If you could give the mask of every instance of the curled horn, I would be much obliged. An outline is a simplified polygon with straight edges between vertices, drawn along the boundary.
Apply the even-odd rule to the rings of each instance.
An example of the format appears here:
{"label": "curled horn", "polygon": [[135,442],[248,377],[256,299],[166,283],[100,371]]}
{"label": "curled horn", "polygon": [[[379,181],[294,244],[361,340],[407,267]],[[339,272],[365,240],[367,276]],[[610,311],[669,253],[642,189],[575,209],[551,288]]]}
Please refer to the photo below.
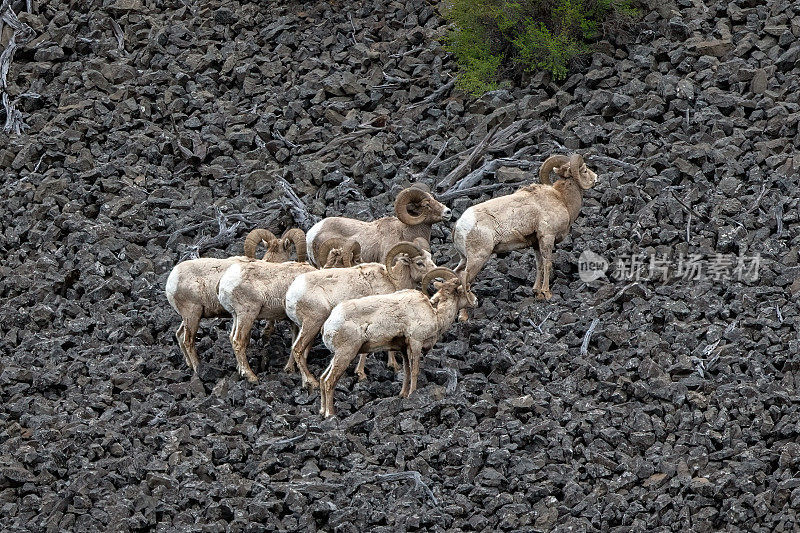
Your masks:
{"label": "curled horn", "polygon": [[391,269],[392,266],[397,255],[404,253],[408,254],[411,257],[415,257],[423,255],[423,251],[413,243],[406,241],[399,243],[390,249],[386,256],[384,263],[387,269]]}
{"label": "curled horn", "polygon": [[259,243],[262,241],[269,242],[276,240],[276,238],[274,234],[268,230],[259,228],[260,229],[255,229],[248,233],[244,242],[244,253],[246,257],[253,258],[255,257],[255,253]]}
{"label": "curled horn", "polygon": [[416,203],[431,197],[430,193],[416,187],[410,187],[403,190],[399,193],[395,202],[395,213],[398,219],[405,224],[410,225],[417,225],[423,222],[427,218],[428,210],[424,209],[422,213],[414,217],[408,213],[408,205],[411,203]]}
{"label": "curled horn", "polygon": [[294,245],[297,256],[297,262],[303,262],[307,261],[307,249],[305,232],[298,228],[293,228],[286,231],[281,238],[285,240],[290,240]]}
{"label": "curled horn", "polygon": [[346,239],[339,237],[334,237],[329,239],[328,239],[321,244],[316,254],[316,260],[319,265],[326,265],[327,263],[328,257],[331,251],[336,248],[343,249],[347,242]]}
{"label": "curled horn", "polygon": [[570,170],[573,178],[578,180],[580,176],[580,169],[584,162],[584,158],[579,154],[575,153],[571,155],[569,160]]}
{"label": "curled horn", "polygon": [[431,281],[436,278],[453,279],[459,279],[457,274],[449,268],[442,267],[438,267],[429,271],[423,278],[421,283],[422,291],[426,296],[430,296],[428,292],[428,286]]}
{"label": "curled horn", "polygon": [[552,155],[545,160],[540,169],[539,176],[540,174],[540,183],[549,185],[551,184],[550,175],[553,169],[570,162],[570,159],[562,155]]}

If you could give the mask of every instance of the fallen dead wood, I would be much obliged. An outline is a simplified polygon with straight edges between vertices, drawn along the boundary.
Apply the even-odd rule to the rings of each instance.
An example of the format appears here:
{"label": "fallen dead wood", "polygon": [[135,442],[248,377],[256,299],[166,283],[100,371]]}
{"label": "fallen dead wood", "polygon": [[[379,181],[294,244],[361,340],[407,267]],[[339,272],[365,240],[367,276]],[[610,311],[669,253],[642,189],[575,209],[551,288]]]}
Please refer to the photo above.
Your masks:
{"label": "fallen dead wood", "polygon": [[[2,95],[2,102],[6,115],[6,121],[4,127],[4,132],[19,134],[29,127],[24,122],[22,114],[16,107],[16,101],[11,101],[6,90],[8,86],[7,76],[16,51],[20,44],[25,44],[33,38],[35,33],[32,28],[18,19],[15,12],[11,8],[7,0],[0,5],[0,20],[12,28],[13,32],[4,50],[0,55],[0,91]],[[0,36],[2,33],[2,27],[0,27]]]}

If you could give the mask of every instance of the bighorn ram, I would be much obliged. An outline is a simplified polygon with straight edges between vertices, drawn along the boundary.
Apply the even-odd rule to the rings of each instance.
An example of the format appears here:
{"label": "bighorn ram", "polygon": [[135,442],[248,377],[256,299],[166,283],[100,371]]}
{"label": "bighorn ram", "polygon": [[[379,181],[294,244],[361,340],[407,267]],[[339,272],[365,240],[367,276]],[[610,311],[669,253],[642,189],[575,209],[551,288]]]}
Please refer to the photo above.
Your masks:
{"label": "bighorn ram", "polygon": [[[230,340],[237,359],[237,368],[241,375],[254,383],[259,380],[248,364],[246,353],[250,338],[250,332],[255,320],[260,319],[275,321],[286,318],[284,302],[288,288],[298,275],[317,270],[308,263],[291,262],[279,263],[269,263],[261,261],[238,262],[228,267],[219,280],[217,296],[220,304],[234,318],[230,334]],[[293,341],[296,336],[296,328],[293,324]]]}
{"label": "bighorn ram", "polygon": [[[180,314],[182,321],[176,333],[178,343],[187,365],[197,374],[199,367],[199,361],[195,346],[195,339],[201,318],[230,316],[220,304],[217,297],[217,285],[225,270],[233,264],[254,259],[257,245],[262,242],[266,245],[267,250],[261,260],[267,262],[281,262],[289,260],[290,254],[287,246],[290,242],[294,244],[298,257],[298,261],[306,261],[305,233],[298,229],[290,229],[279,239],[266,229],[257,229],[250,232],[245,239],[244,247],[245,255],[221,259],[215,258],[200,258],[182,262],[175,266],[168,277],[165,288],[166,296],[171,306]],[[271,327],[267,326],[264,334],[269,335]]]}
{"label": "bighorn ram", "polygon": [[[286,314],[300,330],[293,344],[286,370],[290,371],[296,363],[301,372],[303,386],[317,387],[318,383],[307,367],[307,355],[317,334],[334,307],[342,301],[370,295],[391,293],[403,289],[411,289],[421,282],[427,273],[436,268],[424,239],[419,238],[414,242],[400,242],[390,249],[383,263],[365,263],[352,268],[343,268],[310,272],[299,276],[291,285],[286,295]],[[361,379],[366,377],[364,371],[365,357],[362,358],[356,371]],[[388,364],[399,371],[394,355],[390,350]],[[324,251],[330,244],[326,241],[320,249]]]}
{"label": "bighorn ram", "polygon": [[417,184],[400,192],[395,202],[395,216],[386,217],[370,222],[342,217],[328,217],[314,225],[307,234],[307,244],[310,262],[315,265],[324,264],[318,257],[321,245],[332,238],[344,238],[358,242],[361,247],[361,257],[364,262],[381,262],[392,247],[402,241],[413,241],[417,238],[422,238],[429,242],[431,235],[431,227],[434,223],[450,220],[451,210],[436,200],[425,185]]}
{"label": "bighorn ram", "polygon": [[389,349],[404,350],[403,362],[404,376],[400,397],[406,397],[415,392],[421,354],[428,351],[436,342],[442,333],[453,323],[459,310],[477,305],[476,296],[465,287],[454,272],[448,269],[436,269],[429,272],[423,281],[423,289],[432,278],[446,276],[450,279],[434,285],[439,290],[429,299],[426,293],[414,290],[405,290],[383,295],[374,295],[342,302],[335,307],[323,327],[323,342],[333,354],[332,360],[321,377],[321,404],[320,413],[326,417],[334,416],[333,395],[337,381],[357,354]]}
{"label": "bighorn ram", "polygon": [[[560,242],[568,234],[571,223],[577,218],[581,207],[583,191],[595,185],[597,174],[587,168],[581,155],[574,154],[570,157],[554,154],[544,162],[540,170],[540,183],[522,187],[514,193],[486,201],[468,208],[458,220],[453,231],[454,244],[461,258],[455,272],[462,272],[462,279],[465,284],[471,283],[493,252],[504,252],[532,246],[536,249],[537,273],[533,289],[540,298],[549,299],[553,296],[548,285],[552,264],[552,251],[554,243]],[[565,179],[551,186],[549,176],[553,169]]]}

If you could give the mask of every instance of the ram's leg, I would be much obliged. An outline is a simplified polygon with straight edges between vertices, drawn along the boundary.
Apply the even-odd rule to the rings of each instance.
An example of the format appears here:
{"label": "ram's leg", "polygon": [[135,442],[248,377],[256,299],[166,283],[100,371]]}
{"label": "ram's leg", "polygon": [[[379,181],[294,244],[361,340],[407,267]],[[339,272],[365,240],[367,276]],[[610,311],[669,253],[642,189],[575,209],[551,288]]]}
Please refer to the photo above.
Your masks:
{"label": "ram's leg", "polygon": [[409,391],[411,374],[411,370],[408,351],[407,350],[401,353],[403,369],[403,378],[402,387],[399,396],[404,398],[408,397]]}
{"label": "ram's leg", "polygon": [[358,377],[359,381],[364,381],[367,377],[365,370],[365,366],[368,353],[362,353],[360,355],[358,364],[355,371]]}
{"label": "ram's leg", "polygon": [[459,262],[457,266],[455,267],[454,272],[458,273],[464,270],[464,269],[466,265],[466,257],[463,255],[461,255],[461,252],[457,250],[459,255]]}
{"label": "ram's leg", "polygon": [[252,370],[249,365],[246,354],[247,348],[249,344],[250,334],[253,324],[257,315],[257,311],[247,310],[233,314],[233,323],[230,334],[230,339],[237,362],[237,369],[241,376],[245,377],[249,382],[254,383],[258,382],[258,378]]}
{"label": "ram's leg", "polygon": [[196,375],[199,371],[199,360],[196,349],[195,342],[196,336],[199,326],[200,320],[202,316],[202,307],[198,307],[193,309],[183,317],[184,330],[183,335],[183,347],[189,365]]}
{"label": "ram's leg", "polygon": [[262,338],[262,339],[266,340],[271,336],[274,331],[275,327],[275,321],[271,320],[265,324],[261,334]]}
{"label": "ram's leg", "polygon": [[408,355],[410,370],[410,384],[408,390],[408,397],[417,389],[417,380],[419,373],[419,369],[422,352],[422,343],[417,341],[409,340],[408,343]]}
{"label": "ram's leg", "polygon": [[462,279],[463,283],[468,286],[473,282],[492,254],[492,248],[480,248],[470,252],[467,258]]}
{"label": "ram's leg", "polygon": [[320,386],[321,390],[321,395],[325,395],[324,408],[323,416],[330,417],[334,415],[335,411],[333,403],[334,399],[334,391],[336,384],[351,362],[358,354],[358,348],[347,348],[336,351],[323,379]]}
{"label": "ram's leg", "polygon": [[554,244],[554,236],[550,235],[546,235],[539,238],[539,248],[542,260],[541,274],[542,278],[541,283],[541,287],[538,293],[538,297],[540,298],[549,300],[552,296],[549,286],[549,282],[552,266],[552,251]]}
{"label": "ram's leg", "polygon": [[541,290],[542,276],[542,267],[543,265],[541,252],[537,249],[535,250],[536,268],[536,276],[534,284],[533,289],[534,294],[536,294]]}
{"label": "ram's leg", "polygon": [[181,352],[188,367],[191,368],[191,362],[188,356],[188,354],[184,346],[184,339],[185,325],[183,321],[182,321],[179,327],[176,331],[175,335]]}
{"label": "ram's leg", "polygon": [[387,365],[391,368],[396,371],[400,371],[402,367],[398,363],[396,359],[396,355],[398,352],[393,350],[389,350],[387,356]]}
{"label": "ram's leg", "polygon": [[[473,238],[476,240],[470,244],[467,249],[466,265],[461,275],[461,281],[465,287],[469,287],[478,275],[478,274],[492,255],[495,246],[489,237],[473,232]],[[458,312],[458,318],[459,322],[464,322],[470,317],[465,308]]]}
{"label": "ram's leg", "polygon": [[293,372],[295,363],[301,374],[302,386],[313,389],[318,387],[319,383],[309,370],[307,364],[307,357],[313,342],[322,325],[321,323],[305,320],[301,325],[296,339],[293,344],[290,356],[293,360],[285,365],[286,372]]}

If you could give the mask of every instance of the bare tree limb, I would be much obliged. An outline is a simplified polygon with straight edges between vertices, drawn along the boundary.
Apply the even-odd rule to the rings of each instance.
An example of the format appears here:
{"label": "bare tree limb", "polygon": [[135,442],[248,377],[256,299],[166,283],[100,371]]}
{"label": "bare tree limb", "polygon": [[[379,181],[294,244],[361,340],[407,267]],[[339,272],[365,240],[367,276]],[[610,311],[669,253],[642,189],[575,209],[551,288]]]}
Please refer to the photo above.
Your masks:
{"label": "bare tree limb", "polygon": [[379,474],[375,477],[381,481],[412,480],[414,481],[416,489],[423,488],[426,492],[428,497],[434,506],[438,506],[438,501],[430,488],[422,479],[421,474],[417,471],[406,471],[402,472],[385,474]]}
{"label": "bare tree limb", "polygon": [[473,149],[468,157],[436,185],[440,188],[450,187],[470,171],[470,170],[486,151],[489,144],[496,134],[499,129],[499,125],[496,125]]}
{"label": "bare tree limb", "polygon": [[441,157],[448,145],[450,139],[447,139],[442,145],[437,153],[434,157],[428,164],[423,171],[411,175],[413,181],[420,181],[424,179],[427,175],[431,168],[439,161]]}
{"label": "bare tree limb", "polygon": [[119,50],[124,51],[124,34],[121,28],[117,22],[113,18],[109,18],[112,30],[117,40]]}
{"label": "bare tree limb", "polygon": [[599,318],[594,318],[591,324],[584,337],[581,347],[580,352],[582,356],[587,355],[588,351],[588,346],[591,339],[593,333],[600,320]]}
{"label": "bare tree limb", "polygon": [[278,178],[276,183],[280,186],[284,193],[283,199],[281,200],[284,206],[287,207],[294,220],[303,231],[308,231],[315,223],[319,221],[319,217],[310,213],[306,205],[299,198],[289,183],[284,178]]}
{"label": "bare tree limb", "polygon": [[439,98],[444,94],[452,89],[455,83],[455,79],[451,79],[451,80],[437,89],[430,95],[419,102],[409,105],[407,109],[412,109],[429,104],[435,101]]}

